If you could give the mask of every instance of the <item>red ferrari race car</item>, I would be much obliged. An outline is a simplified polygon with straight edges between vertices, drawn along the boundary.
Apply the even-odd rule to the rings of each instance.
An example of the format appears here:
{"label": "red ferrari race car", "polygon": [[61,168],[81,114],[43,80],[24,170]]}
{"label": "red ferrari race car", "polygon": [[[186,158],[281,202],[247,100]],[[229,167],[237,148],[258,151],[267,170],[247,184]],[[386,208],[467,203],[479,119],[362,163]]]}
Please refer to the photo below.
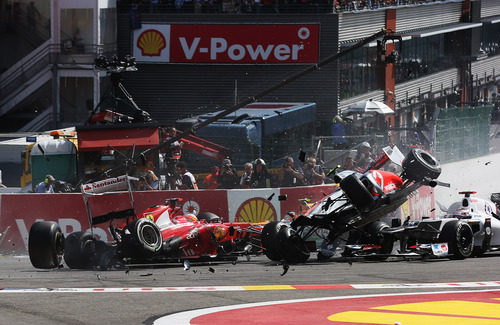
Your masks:
{"label": "red ferrari race car", "polygon": [[[109,230],[115,240],[110,243],[98,240],[91,230],[74,232],[65,238],[57,222],[43,221],[34,223],[29,232],[28,249],[31,263],[35,268],[47,269],[59,267],[63,258],[68,267],[77,269],[98,268],[104,269],[123,266],[125,264],[138,264],[221,258],[231,258],[236,259],[238,255],[258,254],[261,250],[260,237],[262,226],[248,223],[224,223],[217,215],[207,212],[196,217],[192,215],[184,215],[177,203],[180,199],[168,199],[165,204],[155,205],[136,215],[133,208],[93,217],[87,196],[94,194],[83,189],[84,187],[95,190],[104,188],[103,184],[110,184],[116,191],[119,184],[128,184],[128,175],[84,185],[82,190],[91,226],[109,222]],[[120,226],[113,225],[121,219]]]}
{"label": "red ferrari race car", "polygon": [[[333,247],[341,241],[348,245],[367,244],[374,244],[379,252],[388,254],[392,251],[394,241],[392,237],[379,235],[385,229],[390,229],[389,225],[378,220],[389,213],[394,211],[406,201],[409,195],[423,185],[433,186],[440,185],[448,185],[435,180],[441,173],[440,163],[429,153],[420,149],[412,149],[406,157],[396,148],[386,147],[367,169],[361,172],[349,171],[343,171],[335,174],[334,179],[340,185],[338,189],[318,203],[304,214],[294,218],[290,221],[284,220],[267,224],[263,229],[261,240],[266,256],[272,260],[284,260],[289,263],[298,263],[305,262],[309,257],[311,252],[316,252],[315,238],[323,238],[322,248]],[[401,174],[380,170],[389,160],[402,168]],[[318,254],[318,259],[329,256],[322,255],[323,249]]]}

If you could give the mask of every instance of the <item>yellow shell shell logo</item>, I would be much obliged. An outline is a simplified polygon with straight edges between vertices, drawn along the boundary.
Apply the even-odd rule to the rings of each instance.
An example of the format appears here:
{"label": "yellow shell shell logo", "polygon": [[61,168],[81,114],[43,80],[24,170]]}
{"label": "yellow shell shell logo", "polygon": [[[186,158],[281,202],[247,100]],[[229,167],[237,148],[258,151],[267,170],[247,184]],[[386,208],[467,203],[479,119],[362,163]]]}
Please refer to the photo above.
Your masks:
{"label": "yellow shell shell logo", "polygon": [[275,209],[273,205],[267,200],[263,198],[251,198],[242,203],[238,209],[236,213],[235,220],[237,222],[247,222],[256,223],[260,222],[277,220],[277,214]]}
{"label": "yellow shell shell logo", "polygon": [[140,48],[143,56],[160,56],[161,52],[166,46],[166,41],[164,35],[157,30],[152,29],[148,29],[142,33],[138,38],[137,43],[137,47]]}

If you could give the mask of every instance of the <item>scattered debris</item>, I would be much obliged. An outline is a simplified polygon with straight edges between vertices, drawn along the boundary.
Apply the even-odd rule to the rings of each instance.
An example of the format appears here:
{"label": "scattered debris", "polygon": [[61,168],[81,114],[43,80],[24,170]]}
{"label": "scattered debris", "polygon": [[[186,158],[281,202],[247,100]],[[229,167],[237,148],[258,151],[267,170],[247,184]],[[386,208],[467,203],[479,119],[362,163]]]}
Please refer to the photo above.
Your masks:
{"label": "scattered debris", "polygon": [[185,260],[184,263],[184,270],[186,271],[190,269],[191,268],[190,263],[188,260]]}
{"label": "scattered debris", "polygon": [[209,267],[209,271],[212,273],[215,273],[215,269],[211,267]]}
{"label": "scattered debris", "polygon": [[144,274],[139,275],[143,277],[149,276],[152,276],[154,274],[152,273],[148,273]]}
{"label": "scattered debris", "polygon": [[289,265],[287,264],[283,264],[283,273],[279,274],[282,276],[283,276],[287,273],[289,269]]}

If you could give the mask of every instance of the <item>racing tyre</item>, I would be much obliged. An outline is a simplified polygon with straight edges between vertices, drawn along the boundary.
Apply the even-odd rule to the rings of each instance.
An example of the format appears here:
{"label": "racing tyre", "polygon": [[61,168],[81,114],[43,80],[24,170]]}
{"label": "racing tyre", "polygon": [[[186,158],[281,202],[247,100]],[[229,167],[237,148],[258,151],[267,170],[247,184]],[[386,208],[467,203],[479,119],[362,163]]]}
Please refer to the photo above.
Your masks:
{"label": "racing tyre", "polygon": [[261,235],[261,242],[263,249],[264,253],[270,260],[275,261],[281,261],[282,257],[278,250],[279,245],[278,238],[278,234],[280,229],[283,225],[283,223],[278,221],[272,221],[264,226]]}
{"label": "racing tyre", "polygon": [[360,180],[356,175],[352,174],[341,180],[340,185],[341,188],[349,200],[358,210],[362,212],[366,212],[373,206],[375,202],[371,194],[366,187]]}
{"label": "racing tyre", "polygon": [[139,258],[148,257],[152,256],[161,250],[163,244],[162,237],[159,227],[152,221],[146,218],[141,218],[134,220],[126,226],[126,230],[124,240],[125,250],[130,249],[129,253],[133,256]]}
{"label": "racing tyre", "polygon": [[205,212],[203,213],[202,213],[197,217],[199,221],[204,220],[208,223],[220,223],[222,222],[222,218],[215,214],[210,212]]}
{"label": "racing tyre", "polygon": [[64,236],[59,226],[56,222],[42,221],[34,223],[30,229],[28,241],[28,248],[30,260],[33,266],[40,269],[49,269],[58,267],[61,263],[64,250]]}
{"label": "racing tyre", "polygon": [[291,263],[302,263],[306,262],[310,255],[310,253],[306,245],[304,240],[296,233],[295,229],[291,228],[288,224],[280,228],[278,236],[279,240],[279,245],[278,249],[281,255],[286,262]]}
{"label": "racing tyre", "polygon": [[446,223],[445,224],[442,229],[439,238],[439,242],[447,242],[448,244],[449,253],[452,254],[449,258],[459,260],[467,258],[471,256],[473,251],[473,232],[471,228],[467,223],[461,222],[458,220],[453,220]]}
{"label": "racing tyre", "polygon": [[[387,255],[392,253],[394,245],[394,240],[391,236],[382,234],[381,231],[385,229],[390,228],[388,224],[384,222],[380,221],[376,221],[367,225],[367,230],[374,240],[376,245],[380,246],[380,249],[377,250],[379,254]],[[389,256],[377,256],[368,259],[379,260],[386,260]]]}
{"label": "racing tyre", "polygon": [[420,181],[427,177],[431,179],[436,179],[441,173],[441,168],[439,162],[432,155],[425,151],[421,149],[412,149],[404,159],[402,163],[403,171],[404,176],[409,180],[414,181]]}
{"label": "racing tyre", "polygon": [[85,232],[80,231],[69,234],[65,240],[64,260],[67,266],[72,269],[86,269],[92,266],[91,260],[93,255],[95,251],[95,239],[90,232]]}

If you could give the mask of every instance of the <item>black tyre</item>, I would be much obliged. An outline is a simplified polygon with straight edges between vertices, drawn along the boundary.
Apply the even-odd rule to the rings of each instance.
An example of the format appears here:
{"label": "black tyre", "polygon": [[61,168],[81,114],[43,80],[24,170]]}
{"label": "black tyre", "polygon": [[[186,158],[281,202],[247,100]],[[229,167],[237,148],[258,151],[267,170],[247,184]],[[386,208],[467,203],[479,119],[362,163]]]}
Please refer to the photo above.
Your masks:
{"label": "black tyre", "polygon": [[34,223],[30,229],[28,241],[28,248],[30,260],[32,264],[35,268],[46,269],[57,268],[61,263],[64,250],[64,236],[59,226],[56,222],[42,221]]}
{"label": "black tyre", "polygon": [[280,229],[283,225],[283,223],[278,221],[272,221],[264,226],[261,235],[261,242],[263,249],[265,255],[271,260],[276,261],[281,261],[282,257],[278,250],[278,244],[279,246],[278,238],[278,234]]}
{"label": "black tyre", "polygon": [[201,213],[198,217],[197,215],[198,220],[204,220],[208,223],[220,223],[222,222],[222,218],[215,214],[210,212],[203,212],[205,213]]}
{"label": "black tyre", "polygon": [[453,220],[446,223],[445,224],[442,229],[439,238],[439,242],[447,242],[448,244],[449,253],[452,254],[450,258],[459,260],[467,258],[471,256],[473,251],[473,232],[471,228],[467,223],[461,222],[458,220]]}
{"label": "black tyre", "polygon": [[78,232],[74,232],[68,235],[65,241],[64,261],[69,268],[76,269],[87,269],[92,267],[92,257],[95,251],[95,239],[90,232],[84,232],[80,231]]}
{"label": "black tyre", "polygon": [[341,180],[340,185],[341,188],[349,200],[359,211],[363,212],[367,212],[373,206],[375,202],[373,197],[364,184],[360,180],[356,175],[352,174]]}
{"label": "black tyre", "polygon": [[[376,245],[381,246],[377,253],[382,254],[391,254],[393,250],[394,244],[394,240],[392,236],[381,234],[382,230],[390,228],[388,224],[384,222],[380,221],[375,221],[366,226],[368,232]],[[388,258],[388,256],[377,256],[372,259],[379,260],[384,260]]]}
{"label": "black tyre", "polygon": [[420,181],[427,177],[431,179],[437,179],[441,173],[441,168],[439,162],[432,155],[425,151],[421,149],[412,149],[405,158],[402,163],[403,171],[404,176],[408,179],[414,181]]}
{"label": "black tyre", "polygon": [[[376,250],[376,254],[391,254],[393,249],[394,243],[394,237],[382,234],[381,231],[390,227],[387,223],[380,221],[376,221],[367,225],[359,230],[354,230],[350,232],[346,244],[351,245],[376,245],[381,247]],[[379,256],[377,255],[373,256],[367,255],[366,259],[373,260],[386,260],[389,256]],[[346,248],[342,256],[350,256],[353,254],[349,248]]]}
{"label": "black tyre", "polygon": [[302,263],[306,262],[310,255],[310,253],[306,245],[304,240],[297,234],[295,230],[288,225],[286,225],[280,228],[278,236],[279,240],[279,245],[278,249],[280,254],[286,262],[291,263]]}
{"label": "black tyre", "polygon": [[124,249],[123,254],[138,258],[145,258],[153,256],[161,250],[163,242],[161,233],[159,228],[152,220],[145,218],[141,218],[134,220],[126,226],[126,234],[123,239]]}

